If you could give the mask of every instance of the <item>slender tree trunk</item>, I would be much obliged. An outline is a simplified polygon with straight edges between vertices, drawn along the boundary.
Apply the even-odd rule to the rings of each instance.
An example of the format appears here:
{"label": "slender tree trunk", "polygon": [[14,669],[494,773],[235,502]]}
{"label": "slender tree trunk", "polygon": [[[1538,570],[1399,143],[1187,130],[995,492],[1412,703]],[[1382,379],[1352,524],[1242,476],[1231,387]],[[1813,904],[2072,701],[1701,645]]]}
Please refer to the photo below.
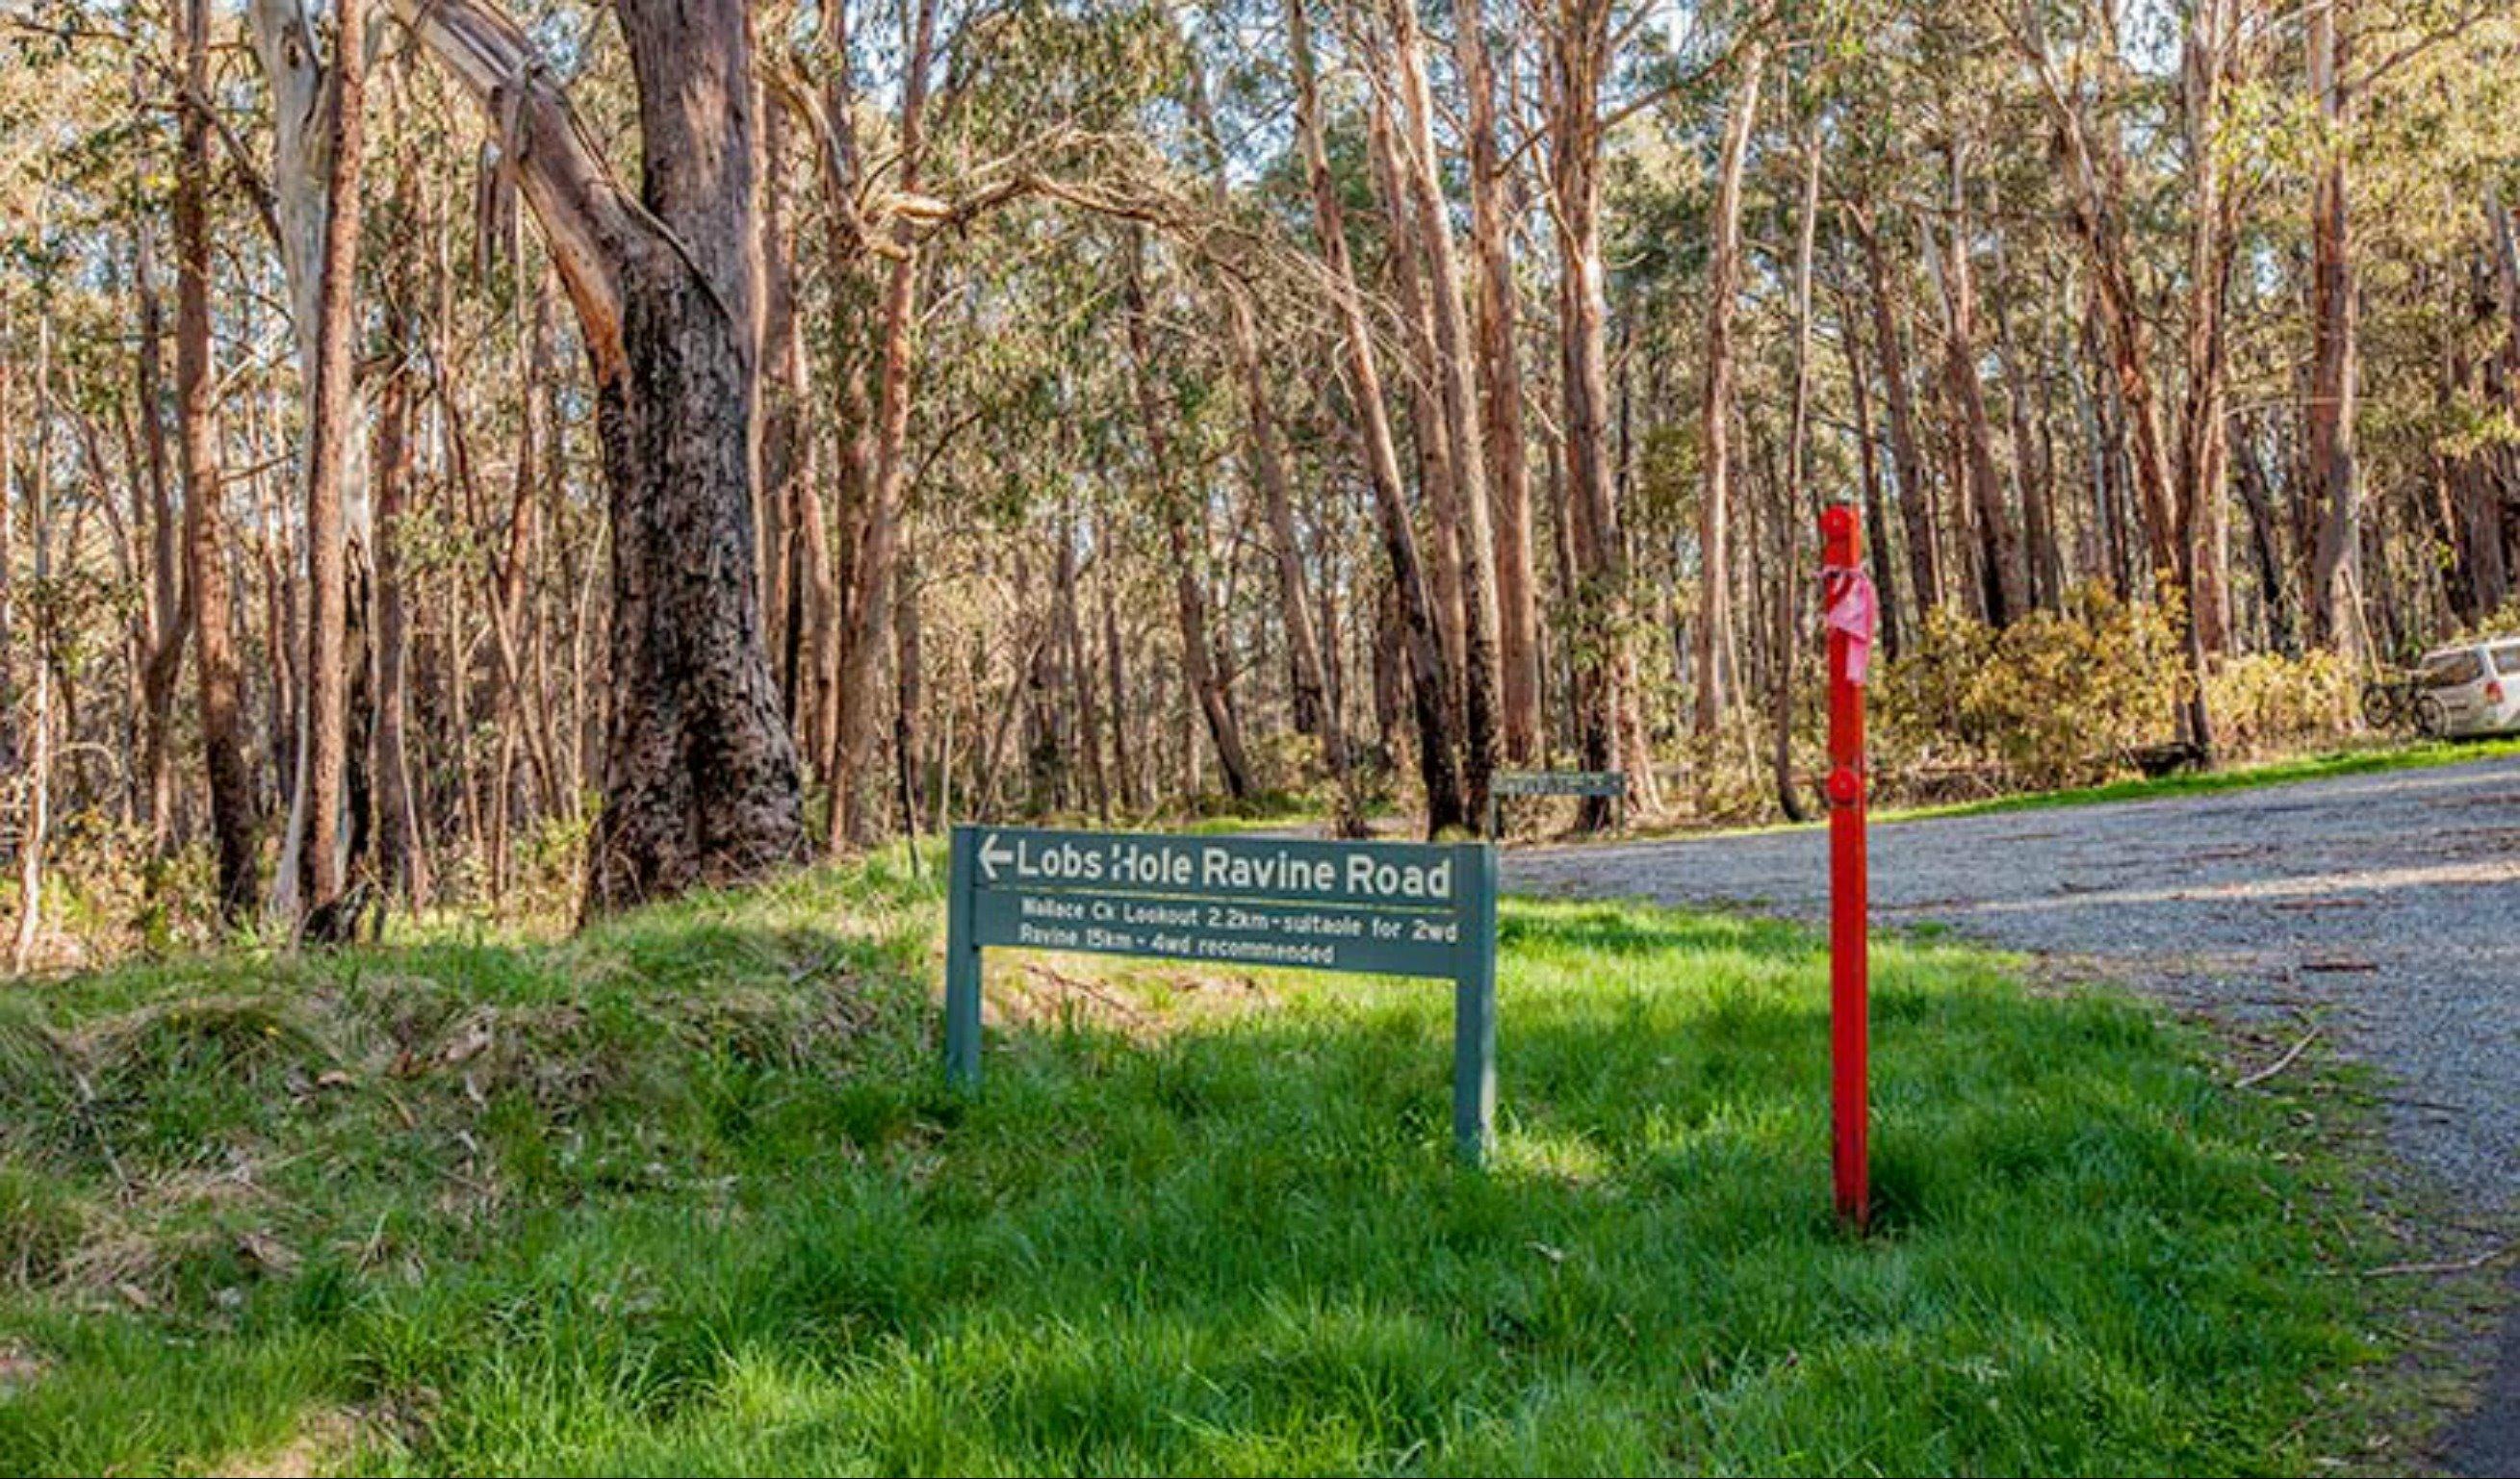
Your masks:
{"label": "slender tree trunk", "polygon": [[1912,594],[1919,620],[1945,603],[1931,481],[1917,445],[1914,411],[1897,305],[1885,250],[1878,233],[1863,213],[1851,216],[1865,252],[1877,351],[1880,359],[1889,440],[1908,550]]}
{"label": "slender tree trunk", "polygon": [[1731,499],[1732,386],[1732,327],[1738,288],[1739,203],[1747,145],[1755,120],[1764,60],[1760,42],[1753,40],[1741,62],[1741,78],[1728,119],[1718,167],[1709,267],[1704,388],[1700,414],[1703,471],[1698,523],[1701,595],[1694,632],[1696,645],[1692,663],[1697,679],[1693,728],[1701,739],[1713,736],[1721,723],[1727,701],[1721,665],[1723,648],[1730,640],[1729,595],[1732,566],[1728,528]]}
{"label": "slender tree trunk", "polygon": [[1128,285],[1127,331],[1142,425],[1157,478],[1181,629],[1184,679],[1205,721],[1230,795],[1238,802],[1254,792],[1254,779],[1223,674],[1213,658],[1206,598],[1208,557],[1204,511],[1191,506],[1194,495],[1177,474],[1164,409],[1159,403],[1153,381],[1154,369],[1145,325],[1147,307],[1137,262],[1139,248],[1133,247]]}
{"label": "slender tree trunk", "polygon": [[923,665],[916,545],[906,532],[894,569],[894,661],[895,695],[893,733],[897,799],[906,835],[916,839],[924,828],[923,801],[918,764],[922,708]]}
{"label": "slender tree trunk", "polygon": [[1950,157],[1952,212],[1947,256],[1936,246],[1930,222],[1925,224],[1925,256],[1944,305],[1944,382],[1960,455],[1957,461],[1978,535],[1978,559],[1984,613],[1990,625],[2002,628],[2028,610],[2018,532],[2004,505],[2002,475],[1994,460],[1991,429],[1979,379],[1975,298],[1961,164],[1956,145]]}
{"label": "slender tree trunk", "polygon": [[1508,763],[1531,765],[1540,755],[1542,703],[1537,608],[1531,538],[1531,497],[1524,438],[1520,368],[1515,340],[1517,306],[1510,240],[1510,169],[1499,153],[1494,86],[1480,0],[1460,0],[1455,12],[1454,51],[1459,83],[1468,109],[1462,127],[1467,154],[1473,253],[1477,268],[1476,350],[1480,387],[1480,432],[1487,482],[1497,618],[1500,753]]}
{"label": "slender tree trunk", "polygon": [[310,597],[306,686],[309,889],[304,902],[309,910],[337,899],[344,886],[344,768],[347,749],[346,649],[348,570],[342,503],[348,451],[357,440],[352,394],[356,364],[354,337],[364,129],[366,0],[346,0],[337,7],[335,55],[328,91],[330,143],[321,267],[321,293],[307,469],[307,574]]}
{"label": "slender tree trunk", "polygon": [[1883,656],[1895,660],[1904,651],[1904,613],[1898,591],[1889,520],[1871,420],[1870,397],[1861,329],[1851,308],[1841,293],[1839,319],[1840,344],[1845,360],[1853,413],[1865,510],[1868,551],[1879,599]]}
{"label": "slender tree trunk", "polygon": [[140,682],[144,717],[141,731],[140,776],[154,853],[162,856],[174,843],[176,800],[171,762],[174,696],[190,624],[188,588],[182,582],[180,538],[170,499],[167,450],[163,419],[162,306],[158,285],[154,223],[143,221],[134,228],[134,284],[140,331],[136,363],[141,451],[145,454],[150,584],[147,638]]}
{"label": "slender tree trunk", "polygon": [[409,617],[403,551],[406,490],[411,476],[410,417],[412,398],[409,371],[401,364],[410,348],[405,315],[392,308],[392,343],[398,365],[388,373],[380,396],[373,466],[377,522],[376,570],[378,619],[375,753],[379,822],[378,861],[382,887],[419,908],[430,897],[430,878],[410,765],[409,711]]}
{"label": "slender tree trunk", "polygon": [[1451,679],[1426,592],[1421,560],[1405,498],[1372,346],[1372,333],[1363,311],[1345,235],[1344,209],[1328,163],[1304,0],[1285,0],[1289,49],[1297,85],[1297,121],[1313,202],[1315,233],[1334,290],[1347,363],[1349,393],[1363,436],[1367,464],[1414,668],[1413,695],[1419,736],[1419,772],[1426,793],[1428,834],[1470,824],[1461,788]]}
{"label": "slender tree trunk", "polygon": [[[2040,397],[2033,392],[2033,381],[2012,329],[2011,293],[2005,236],[2000,228],[1993,235],[1991,295],[1999,357],[2004,383],[2013,483],[2021,512],[2022,567],[2029,605],[2054,611],[2063,596],[2055,554],[2057,539],[2050,473],[2052,468]],[[2036,367],[2044,383],[2045,365]]]}
{"label": "slender tree trunk", "polygon": [[178,449],[185,489],[185,558],[193,609],[200,714],[217,856],[219,912],[232,928],[248,918],[256,892],[256,798],[243,733],[243,680],[236,651],[226,541],[209,301],[211,255],[206,202],[211,182],[208,48],[210,0],[182,0],[185,84],[173,207],[178,272],[176,378],[179,429]]}
{"label": "slender tree trunk", "polygon": [[[0,351],[0,777],[20,776],[23,753],[18,719],[18,692],[14,661],[15,632],[15,546],[16,430],[14,419],[15,355]],[[9,327],[5,315],[0,315],[0,335],[5,335]]]}
{"label": "slender tree trunk", "polygon": [[2184,392],[2180,412],[2179,507],[2183,555],[2195,572],[2192,599],[2199,645],[2205,653],[2221,652],[2230,645],[2228,582],[2228,505],[2227,315],[2231,260],[2232,210],[2226,199],[2218,155],[2224,77],[2238,28],[2235,0],[2194,0],[2182,56],[2182,117],[2189,183],[2189,241]]}
{"label": "slender tree trunk", "polygon": [[2296,605],[2281,541],[2281,522],[2277,515],[2259,442],[2255,418],[2247,413],[2234,413],[2229,433],[2238,488],[2248,515],[2262,601],[2266,612],[2269,642],[2277,651],[2298,651],[2300,639]]}
{"label": "slender tree trunk", "polygon": [[[42,876],[49,828],[53,759],[54,635],[50,602],[39,600],[33,605],[28,625],[33,653],[32,696],[27,721],[28,747],[21,783],[18,839],[18,908],[10,961],[12,974],[27,970],[39,936],[42,909]],[[35,449],[27,495],[33,579],[38,593],[50,582],[53,540],[51,498],[52,308],[48,302],[39,308],[32,397],[35,425]]]}
{"label": "slender tree trunk", "polygon": [[1111,782],[1119,807],[1133,814],[1141,807],[1141,795],[1136,780],[1136,761],[1131,751],[1127,677],[1115,595],[1117,551],[1107,514],[1102,516],[1098,547],[1105,552],[1099,579],[1105,681],[1112,737]]}
{"label": "slender tree trunk", "polygon": [[814,433],[804,423],[810,385],[795,294],[795,237],[787,173],[788,112],[765,94],[762,102],[761,271],[763,303],[760,456],[759,562],[765,642],[778,662],[784,711],[799,740],[811,733],[806,707],[802,597],[795,547],[799,542],[801,506],[812,499]]}
{"label": "slender tree trunk", "polygon": [[[850,619],[841,628],[842,663],[834,697],[838,719],[830,771],[832,800],[831,845],[834,852],[872,838],[872,814],[865,805],[864,786],[878,706],[874,682],[878,657],[890,641],[892,570],[907,478],[907,435],[914,384],[921,256],[909,222],[903,221],[895,236],[883,299],[876,443],[863,528],[855,544],[855,568],[848,583]],[[906,48],[899,145],[898,191],[907,195],[920,189],[937,0],[919,0],[904,11]]]}
{"label": "slender tree trunk", "polygon": [[1389,0],[1402,107],[1404,184],[1414,202],[1416,236],[1423,251],[1427,293],[1434,333],[1434,363],[1455,476],[1460,540],[1463,649],[1462,672],[1464,713],[1462,759],[1464,803],[1472,817],[1484,816],[1498,752],[1499,710],[1497,631],[1500,619],[1488,468],[1480,420],[1473,343],[1446,202],[1441,187],[1433,124],[1434,106],[1427,77],[1416,0]]}
{"label": "slender tree trunk", "polygon": [[2313,208],[2312,367],[2307,432],[2311,493],[2319,512],[2309,594],[2314,633],[2319,641],[2352,660],[2362,656],[2362,491],[2357,446],[2359,291],[2348,176],[2348,138],[2354,126],[2354,99],[2347,80],[2352,27],[2350,0],[2318,0],[2307,14],[2308,74],[2322,128]]}
{"label": "slender tree trunk", "polygon": [[[1435,338],[1426,288],[1420,273],[1419,226],[1401,179],[1402,168],[1383,97],[1378,91],[1369,112],[1368,148],[1373,166],[1373,195],[1386,219],[1389,246],[1385,260],[1403,331],[1402,387],[1408,399],[1413,443],[1418,455],[1419,491],[1428,515],[1428,588],[1450,673],[1463,675],[1467,650],[1460,475],[1437,378]],[[1457,705],[1462,697],[1458,683],[1451,695]]]}
{"label": "slender tree trunk", "polygon": [[1805,484],[1811,391],[1812,282],[1822,176],[1822,153],[1817,121],[1806,122],[1802,144],[1803,174],[1793,286],[1794,342],[1787,470],[1777,525],[1778,607],[1776,641],[1774,777],[1781,811],[1792,822],[1806,821],[1806,812],[1792,770],[1793,693],[1801,636],[1799,594],[1807,585],[1799,558],[1799,533],[1807,505]]}

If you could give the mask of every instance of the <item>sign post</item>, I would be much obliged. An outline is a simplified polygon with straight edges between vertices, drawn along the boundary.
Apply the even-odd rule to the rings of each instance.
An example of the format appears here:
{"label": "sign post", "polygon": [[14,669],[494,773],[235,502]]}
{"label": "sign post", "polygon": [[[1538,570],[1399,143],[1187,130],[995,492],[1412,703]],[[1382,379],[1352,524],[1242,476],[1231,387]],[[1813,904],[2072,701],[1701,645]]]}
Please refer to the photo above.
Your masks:
{"label": "sign post", "polygon": [[1835,1206],[1840,1218],[1861,1230],[1868,1224],[1868,970],[1866,813],[1868,784],[1864,754],[1864,694],[1878,599],[1857,557],[1857,517],[1852,507],[1839,503],[1823,512],[1823,605],[1826,613],[1830,771],[1826,782],[1831,854],[1831,998],[1833,1158]]}
{"label": "sign post", "polygon": [[1475,1166],[1491,1144],[1495,1097],[1497,852],[1486,844],[1340,843],[1270,838],[1220,838],[958,826],[951,841],[944,1059],[952,1083],[975,1090],[980,1076],[982,949],[994,946],[1452,980],[1456,984],[1454,1130],[1457,1150]]}
{"label": "sign post", "polygon": [[1491,841],[1501,837],[1502,802],[1508,797],[1564,796],[1608,797],[1621,812],[1619,820],[1623,825],[1626,788],[1625,774],[1617,771],[1598,772],[1499,771],[1492,776],[1486,832]]}

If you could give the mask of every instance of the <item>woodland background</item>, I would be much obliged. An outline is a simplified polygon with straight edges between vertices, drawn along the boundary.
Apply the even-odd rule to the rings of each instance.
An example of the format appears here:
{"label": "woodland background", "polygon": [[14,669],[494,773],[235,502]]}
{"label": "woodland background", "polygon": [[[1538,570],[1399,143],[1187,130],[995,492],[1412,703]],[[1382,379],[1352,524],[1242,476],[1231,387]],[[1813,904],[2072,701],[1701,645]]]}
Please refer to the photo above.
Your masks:
{"label": "woodland background", "polygon": [[976,817],[1475,819],[1499,765],[1625,769],[1634,816],[1686,825],[1806,810],[1817,754],[1817,511],[1858,504],[1884,610],[1876,769],[1887,795],[1924,799],[2099,778],[2171,739],[2222,759],[2334,739],[2364,677],[2454,630],[2511,624],[2520,504],[2520,8],[2472,0],[1817,0],[1637,6],[1602,0],[852,1],[569,3],[0,2],[0,856],[13,882],[15,969],[199,942],[238,929],[339,931],[363,908],[560,920]]}

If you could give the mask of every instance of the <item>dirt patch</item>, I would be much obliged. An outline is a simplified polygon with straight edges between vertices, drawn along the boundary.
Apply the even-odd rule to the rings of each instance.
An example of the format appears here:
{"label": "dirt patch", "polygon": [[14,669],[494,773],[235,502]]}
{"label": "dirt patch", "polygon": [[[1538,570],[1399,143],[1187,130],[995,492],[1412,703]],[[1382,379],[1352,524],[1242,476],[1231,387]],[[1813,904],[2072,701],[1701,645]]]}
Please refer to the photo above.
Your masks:
{"label": "dirt patch", "polygon": [[356,1450],[365,1428],[355,1413],[328,1410],[308,1416],[286,1442],[274,1448],[226,1459],[214,1466],[214,1471],[241,1479],[298,1479],[338,1470]]}

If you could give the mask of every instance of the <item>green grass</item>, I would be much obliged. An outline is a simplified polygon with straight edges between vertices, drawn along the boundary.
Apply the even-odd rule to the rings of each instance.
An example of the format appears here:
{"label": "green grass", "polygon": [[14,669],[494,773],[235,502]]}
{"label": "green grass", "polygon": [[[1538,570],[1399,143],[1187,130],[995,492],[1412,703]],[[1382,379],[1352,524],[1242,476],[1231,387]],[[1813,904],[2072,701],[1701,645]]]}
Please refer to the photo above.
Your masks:
{"label": "green grass", "polygon": [[886,865],[636,916],[561,945],[437,944],[293,962],[202,961],[74,979],[0,1001],[0,1468],[11,1473],[350,1467],[430,1472],[1596,1471],[2293,1471],[2367,1438],[2372,1414],[2338,1387],[2387,1357],[2362,1281],[2331,1276],[2371,1256],[2333,1159],[2277,1098],[2225,1090],[2193,1038],[2119,999],[2029,993],[1997,958],[1924,943],[1884,947],[1875,981],[1878,1233],[1852,1239],[1828,1220],[1822,949],[1795,927],[1620,907],[1509,905],[1503,928],[1501,1152],[1487,1175],[1458,1169],[1448,1148],[1449,991],[1425,984],[995,965],[986,1089],[967,1102],[941,1089],[933,1055],[934,904]]}

